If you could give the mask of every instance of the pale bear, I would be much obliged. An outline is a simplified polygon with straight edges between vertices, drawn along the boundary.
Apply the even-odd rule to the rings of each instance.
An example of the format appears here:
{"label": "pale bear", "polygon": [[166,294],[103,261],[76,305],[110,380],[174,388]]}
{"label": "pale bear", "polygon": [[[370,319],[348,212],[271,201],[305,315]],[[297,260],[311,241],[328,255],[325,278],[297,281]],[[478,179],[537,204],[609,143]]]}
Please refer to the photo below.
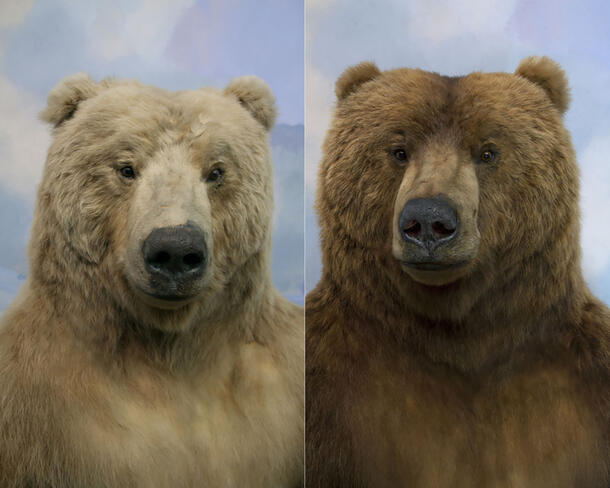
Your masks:
{"label": "pale bear", "polygon": [[289,487],[303,484],[303,310],[285,300],[273,286],[270,274],[273,172],[268,136],[275,117],[274,97],[266,84],[256,77],[235,78],[223,91],[210,88],[173,93],[136,82],[108,80],[97,83],[82,73],[65,79],[50,93],[42,118],[55,127],[39,192],[29,247],[30,277],[1,321],[0,334],[0,487]]}

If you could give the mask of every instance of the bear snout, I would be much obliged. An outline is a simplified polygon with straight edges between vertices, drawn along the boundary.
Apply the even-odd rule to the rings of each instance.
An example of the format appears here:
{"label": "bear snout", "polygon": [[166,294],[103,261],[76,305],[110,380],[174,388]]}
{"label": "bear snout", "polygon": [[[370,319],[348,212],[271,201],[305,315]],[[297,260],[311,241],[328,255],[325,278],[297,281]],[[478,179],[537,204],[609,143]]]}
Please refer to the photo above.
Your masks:
{"label": "bear snout", "polygon": [[457,234],[459,223],[456,209],[449,199],[440,195],[432,198],[416,198],[408,201],[402,209],[398,222],[400,235],[405,242],[413,244],[423,249],[429,253],[435,250],[438,246],[454,239]]}
{"label": "bear snout", "polygon": [[175,226],[154,229],[145,239],[142,246],[142,256],[145,268],[150,278],[150,285],[155,295],[169,298],[173,296],[180,297],[188,294],[188,290],[194,287],[195,283],[203,276],[207,262],[207,248],[204,234],[198,226],[190,224]]}

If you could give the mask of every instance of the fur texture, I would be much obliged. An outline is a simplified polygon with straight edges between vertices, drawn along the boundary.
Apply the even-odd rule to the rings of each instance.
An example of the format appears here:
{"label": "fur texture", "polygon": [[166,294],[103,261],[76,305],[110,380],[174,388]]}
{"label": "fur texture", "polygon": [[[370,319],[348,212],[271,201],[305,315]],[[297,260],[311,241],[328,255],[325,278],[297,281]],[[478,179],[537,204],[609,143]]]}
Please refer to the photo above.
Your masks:
{"label": "fur texture", "polygon": [[363,62],[355,66],[349,67],[340,77],[337,81],[335,87],[335,93],[338,99],[341,100],[357,89],[362,84],[373,79],[381,74],[379,68],[374,64],[370,62]]}
{"label": "fur texture", "polygon": [[255,76],[242,76],[231,81],[224,91],[225,93],[236,97],[255,118],[268,130],[273,126],[276,116],[275,99],[267,84],[263,81]]}
{"label": "fur texture", "polygon": [[516,71],[516,74],[525,78],[540,86],[547,94],[558,110],[563,113],[568,109],[570,98],[567,78],[561,67],[555,62],[547,57],[539,57],[533,56],[525,59],[520,63]]}
{"label": "fur texture", "polygon": [[[359,67],[349,69],[337,82],[338,105],[325,142],[317,196],[323,255],[323,277],[307,298],[306,450],[307,487],[388,487],[606,487],[609,483],[609,410],[610,311],[592,295],[583,281],[580,264],[577,164],[571,142],[560,116],[567,107],[567,86],[562,70],[549,59],[529,59],[515,73],[474,74],[454,79],[414,69],[400,69],[362,78]],[[445,196],[455,205],[460,227],[456,238],[435,251],[436,262],[448,266],[438,270],[414,269],[403,262],[408,250],[398,227],[401,208],[412,199]]]}
{"label": "fur texture", "polygon": [[[234,487],[301,486],[303,478],[303,310],[285,300],[271,284],[270,263],[273,177],[268,138],[275,111],[272,94],[263,82],[251,76],[232,82],[225,92],[209,89],[171,93],[135,82],[108,80],[97,84],[84,74],[65,79],[51,93],[42,118],[56,127],[38,196],[29,249],[31,274],[0,326],[0,487]],[[187,224],[199,227],[207,242],[206,272],[191,290],[196,293],[176,303],[152,297],[147,293],[146,269],[142,262],[142,243],[154,228]],[[121,173],[127,163],[134,175]],[[232,94],[237,86],[242,94],[237,100]]]}

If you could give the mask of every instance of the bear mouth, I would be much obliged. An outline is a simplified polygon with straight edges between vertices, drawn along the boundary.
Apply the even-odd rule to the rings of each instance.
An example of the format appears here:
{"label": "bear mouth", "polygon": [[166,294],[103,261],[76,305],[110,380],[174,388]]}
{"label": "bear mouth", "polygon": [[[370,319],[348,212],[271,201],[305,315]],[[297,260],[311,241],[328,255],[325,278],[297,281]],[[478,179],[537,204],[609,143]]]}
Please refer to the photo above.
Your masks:
{"label": "bear mouth", "polygon": [[453,263],[431,262],[415,262],[401,261],[402,265],[409,268],[413,269],[431,271],[443,270],[459,268],[464,266],[469,262],[465,260],[459,262]]}
{"label": "bear mouth", "polygon": [[198,293],[185,294],[173,293],[167,293],[151,292],[150,290],[146,290],[138,286],[136,289],[137,294],[144,303],[155,308],[168,309],[176,309],[187,305],[197,299],[199,295]]}
{"label": "bear mouth", "polygon": [[153,294],[147,293],[152,298],[159,300],[171,302],[182,302],[191,300],[197,296],[195,295],[167,295]]}

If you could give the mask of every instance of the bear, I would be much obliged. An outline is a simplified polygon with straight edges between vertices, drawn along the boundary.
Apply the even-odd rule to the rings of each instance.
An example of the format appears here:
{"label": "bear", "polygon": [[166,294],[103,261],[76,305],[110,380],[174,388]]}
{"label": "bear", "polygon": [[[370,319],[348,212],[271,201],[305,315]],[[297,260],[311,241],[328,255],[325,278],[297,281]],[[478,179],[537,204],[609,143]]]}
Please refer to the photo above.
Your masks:
{"label": "bear", "polygon": [[303,487],[304,419],[304,310],[281,296],[272,283],[270,267],[273,202],[273,173],[269,137],[276,115],[275,99],[268,85],[256,76],[235,77],[224,89],[209,88],[172,92],[131,80],[108,79],[98,82],[83,73],[63,79],[51,92],[41,118],[53,126],[53,135],[38,193],[29,246],[30,274],[0,324],[0,487]]}
{"label": "bear", "polygon": [[315,204],[321,228],[322,279],[306,297],[306,478],[308,487],[609,487],[610,312],[585,285],[580,265],[578,175],[575,153],[562,117],[569,105],[569,87],[563,68],[550,58],[536,56],[523,59],[514,73],[473,73],[455,78],[410,68],[381,71],[372,61],[348,68],[336,81],[337,104],[323,147]]}

